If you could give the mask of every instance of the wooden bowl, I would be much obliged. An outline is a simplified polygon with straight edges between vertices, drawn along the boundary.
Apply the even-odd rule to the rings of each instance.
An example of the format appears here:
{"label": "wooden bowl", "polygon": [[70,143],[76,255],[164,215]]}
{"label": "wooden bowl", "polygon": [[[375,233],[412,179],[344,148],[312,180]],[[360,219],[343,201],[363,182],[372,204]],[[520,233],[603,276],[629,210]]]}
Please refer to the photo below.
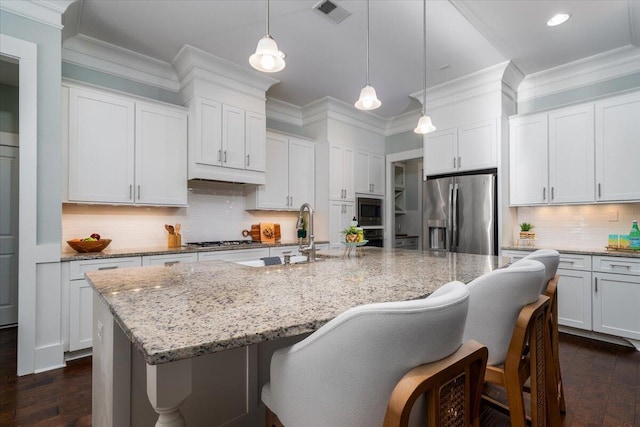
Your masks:
{"label": "wooden bowl", "polygon": [[66,241],[68,245],[78,252],[84,253],[93,252],[99,252],[106,248],[111,242],[111,239],[103,239],[95,241],[72,241],[74,240]]}

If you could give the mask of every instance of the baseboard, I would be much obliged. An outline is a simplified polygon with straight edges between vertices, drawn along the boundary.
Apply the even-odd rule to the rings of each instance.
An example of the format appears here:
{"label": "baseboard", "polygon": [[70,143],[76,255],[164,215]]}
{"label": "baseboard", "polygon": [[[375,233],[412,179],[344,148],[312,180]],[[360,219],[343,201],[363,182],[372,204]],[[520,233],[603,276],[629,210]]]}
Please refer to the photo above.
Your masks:
{"label": "baseboard", "polygon": [[34,373],[38,373],[60,368],[65,367],[63,346],[61,343],[44,347],[39,347],[35,349],[35,354]]}
{"label": "baseboard", "polygon": [[582,337],[610,343],[620,345],[627,347],[635,347],[628,341],[626,339],[596,332],[583,330],[560,325],[558,329],[559,332],[565,333]]}

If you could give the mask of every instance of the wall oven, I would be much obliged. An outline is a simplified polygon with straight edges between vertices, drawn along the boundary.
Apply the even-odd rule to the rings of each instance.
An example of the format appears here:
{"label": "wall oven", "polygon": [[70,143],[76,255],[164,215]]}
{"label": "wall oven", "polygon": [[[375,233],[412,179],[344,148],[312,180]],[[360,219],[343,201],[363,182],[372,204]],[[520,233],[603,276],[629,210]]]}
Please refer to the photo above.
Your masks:
{"label": "wall oven", "polygon": [[360,227],[371,226],[382,226],[382,199],[366,198],[357,198],[357,207],[358,223]]}

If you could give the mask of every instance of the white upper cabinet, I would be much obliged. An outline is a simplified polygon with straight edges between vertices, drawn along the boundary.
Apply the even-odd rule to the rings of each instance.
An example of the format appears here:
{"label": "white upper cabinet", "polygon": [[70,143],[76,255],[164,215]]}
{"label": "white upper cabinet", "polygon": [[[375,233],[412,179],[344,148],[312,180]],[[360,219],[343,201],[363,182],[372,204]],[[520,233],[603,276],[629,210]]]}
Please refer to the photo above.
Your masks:
{"label": "white upper cabinet", "polygon": [[266,156],[266,119],[264,114],[254,112],[206,98],[196,97],[191,103],[191,109],[195,116],[192,134],[189,141],[188,179],[204,179],[261,184],[265,184]]}
{"label": "white upper cabinet", "polygon": [[494,119],[435,132],[424,136],[424,154],[425,176],[444,174],[497,167],[497,150],[496,121]]}
{"label": "white upper cabinet", "polygon": [[313,205],[315,201],[315,154],[314,143],[294,137],[269,131],[266,135],[267,146],[266,153],[266,185],[256,186],[255,190],[247,195],[247,209],[282,210],[298,210],[300,205],[306,201]]}
{"label": "white upper cabinet", "polygon": [[68,126],[68,141],[66,141],[68,168],[68,202],[163,205],[187,205],[186,161],[187,115],[181,109],[165,105],[142,102],[136,99],[94,90],[72,87],[69,90],[69,109],[64,126]]}
{"label": "white upper cabinet", "polygon": [[554,203],[586,203],[594,201],[594,110],[592,105],[581,105],[553,112],[548,115],[549,137],[549,202]]}
{"label": "white upper cabinet", "polygon": [[384,156],[372,153],[362,152],[355,152],[355,192],[359,193],[377,195],[384,195],[385,172],[384,171]]}
{"label": "white upper cabinet", "polygon": [[335,144],[331,144],[329,148],[329,199],[346,200],[354,201],[354,180],[355,152],[351,147]]}
{"label": "white upper cabinet", "polygon": [[596,201],[636,201],[640,199],[640,93],[633,94],[617,97],[595,103],[596,118],[595,133],[596,161]]}
{"label": "white upper cabinet", "polygon": [[517,117],[510,120],[510,205],[542,204],[547,202],[548,164],[548,127],[546,114],[541,114],[525,117]]}
{"label": "white upper cabinet", "polygon": [[186,131],[187,127],[187,116],[183,112],[175,111],[149,104],[137,103],[136,109],[135,177],[136,189],[135,201],[140,204],[186,205],[187,201],[187,187],[186,183],[187,165],[187,153],[186,149],[187,139]]}

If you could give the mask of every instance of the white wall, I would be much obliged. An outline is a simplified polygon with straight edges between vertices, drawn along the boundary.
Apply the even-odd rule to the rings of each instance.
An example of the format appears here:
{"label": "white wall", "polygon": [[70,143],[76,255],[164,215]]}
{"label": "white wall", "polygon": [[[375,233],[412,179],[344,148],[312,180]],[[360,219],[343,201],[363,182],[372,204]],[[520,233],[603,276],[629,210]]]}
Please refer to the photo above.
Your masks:
{"label": "white wall", "polygon": [[[518,224],[528,222],[533,224],[536,235],[536,246],[541,247],[577,249],[587,249],[592,248],[603,249],[607,244],[608,234],[628,234],[631,228],[632,220],[640,220],[640,203],[631,203],[629,204],[616,204],[567,206],[523,207],[517,209]],[[514,226],[513,240],[517,239],[519,227]]]}
{"label": "white wall", "polygon": [[75,237],[87,237],[93,233],[98,233],[104,238],[112,239],[109,249],[158,247],[167,247],[167,233],[164,228],[164,224],[180,223],[183,243],[194,241],[245,240],[241,233],[243,229],[250,229],[252,224],[263,222],[272,222],[281,224],[282,241],[294,242],[296,238],[296,228],[297,212],[276,212],[246,211],[245,185],[193,181],[188,196],[188,208],[131,207],[123,206],[77,205],[64,205],[62,221],[63,228],[62,239],[63,243]]}

